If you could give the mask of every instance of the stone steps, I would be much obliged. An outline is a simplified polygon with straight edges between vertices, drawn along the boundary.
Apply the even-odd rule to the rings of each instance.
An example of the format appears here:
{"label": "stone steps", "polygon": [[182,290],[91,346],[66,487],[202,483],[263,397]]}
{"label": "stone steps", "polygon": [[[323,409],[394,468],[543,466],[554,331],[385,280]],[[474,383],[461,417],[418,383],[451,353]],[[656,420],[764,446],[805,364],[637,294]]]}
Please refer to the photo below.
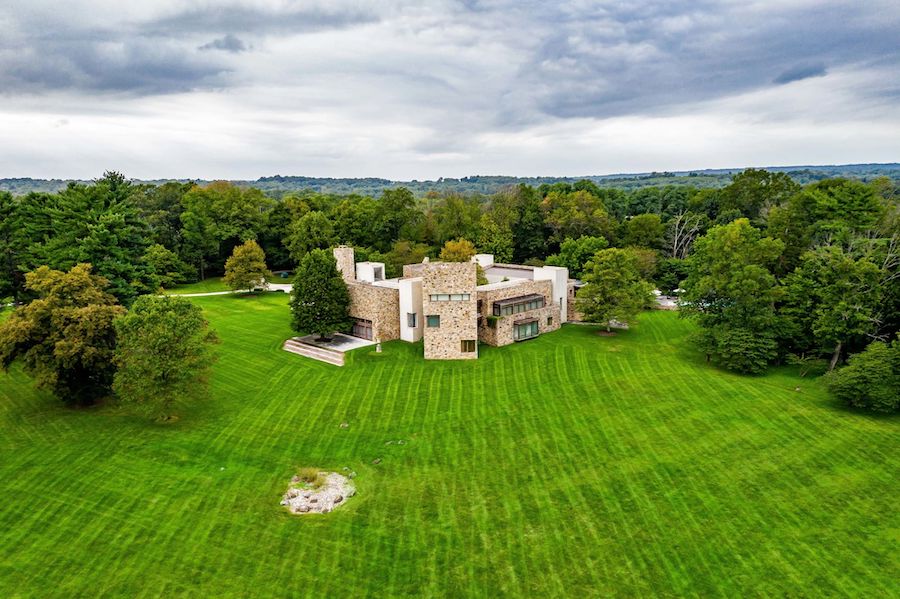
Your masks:
{"label": "stone steps", "polygon": [[344,366],[344,354],[341,352],[318,347],[300,342],[294,339],[287,339],[283,345],[283,349],[286,351],[337,366]]}

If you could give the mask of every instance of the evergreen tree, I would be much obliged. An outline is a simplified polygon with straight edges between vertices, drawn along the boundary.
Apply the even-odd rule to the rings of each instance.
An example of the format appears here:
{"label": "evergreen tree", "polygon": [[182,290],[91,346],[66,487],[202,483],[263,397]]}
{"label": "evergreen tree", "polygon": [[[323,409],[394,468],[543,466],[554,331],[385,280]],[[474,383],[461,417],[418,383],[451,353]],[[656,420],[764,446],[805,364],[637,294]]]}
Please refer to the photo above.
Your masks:
{"label": "evergreen tree", "polygon": [[291,296],[292,328],[302,334],[318,333],[320,339],[326,338],[335,332],[347,332],[352,324],[349,314],[350,297],[346,284],[337,268],[336,260],[330,251],[319,249],[314,249],[304,256],[297,271]]}

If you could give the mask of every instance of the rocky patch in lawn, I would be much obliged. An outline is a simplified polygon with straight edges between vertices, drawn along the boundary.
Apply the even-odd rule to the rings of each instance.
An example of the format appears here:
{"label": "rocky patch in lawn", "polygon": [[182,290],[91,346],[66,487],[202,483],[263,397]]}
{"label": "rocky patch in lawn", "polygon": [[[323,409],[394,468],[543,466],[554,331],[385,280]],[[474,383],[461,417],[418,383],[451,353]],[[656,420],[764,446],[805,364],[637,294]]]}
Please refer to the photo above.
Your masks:
{"label": "rocky patch in lawn", "polygon": [[287,506],[290,512],[296,514],[319,513],[327,513],[345,503],[356,491],[352,481],[347,477],[335,472],[317,472],[313,475],[303,473],[292,478],[291,483],[280,504]]}

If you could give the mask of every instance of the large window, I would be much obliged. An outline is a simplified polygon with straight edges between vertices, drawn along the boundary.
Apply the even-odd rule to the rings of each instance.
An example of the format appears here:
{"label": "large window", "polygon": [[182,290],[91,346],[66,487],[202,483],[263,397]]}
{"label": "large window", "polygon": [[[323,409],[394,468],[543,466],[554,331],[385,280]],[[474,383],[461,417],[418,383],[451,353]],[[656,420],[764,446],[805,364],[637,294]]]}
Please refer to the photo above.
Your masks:
{"label": "large window", "polygon": [[426,318],[426,323],[427,327],[432,328],[436,328],[440,327],[440,315],[427,315]]}
{"label": "large window", "polygon": [[545,307],[545,298],[540,295],[530,295],[493,302],[493,312],[494,316],[507,316]]}
{"label": "large window", "polygon": [[458,294],[429,294],[430,301],[434,302],[443,301],[469,301],[471,296],[467,293],[462,293]]}
{"label": "large window", "polygon": [[476,351],[476,340],[461,340],[461,353],[472,353]]}
{"label": "large window", "polygon": [[514,324],[513,331],[513,337],[515,341],[519,341],[532,338],[539,335],[539,329],[537,320],[532,320],[532,321]]}

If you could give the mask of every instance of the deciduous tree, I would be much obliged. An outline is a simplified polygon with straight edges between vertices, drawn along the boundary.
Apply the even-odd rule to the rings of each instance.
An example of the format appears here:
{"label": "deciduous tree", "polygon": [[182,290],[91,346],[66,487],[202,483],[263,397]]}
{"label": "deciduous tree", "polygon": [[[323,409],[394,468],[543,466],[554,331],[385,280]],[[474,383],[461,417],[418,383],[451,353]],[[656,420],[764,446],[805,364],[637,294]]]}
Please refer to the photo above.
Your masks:
{"label": "deciduous tree", "polygon": [[247,290],[251,291],[257,288],[268,288],[268,282],[272,277],[272,273],[267,269],[265,253],[256,241],[250,240],[235,248],[231,257],[225,263],[225,275],[223,281],[227,286],[234,290]]}
{"label": "deciduous tree", "polygon": [[215,360],[211,345],[218,341],[214,332],[210,330],[200,307],[186,299],[169,296],[148,296],[138,297],[127,314],[114,321],[118,340],[113,358],[117,368],[112,388],[123,402],[133,404],[161,419],[169,419],[176,405],[201,398],[205,393],[211,367]]}
{"label": "deciduous tree", "polygon": [[878,341],[871,342],[862,353],[851,356],[848,365],[829,374],[828,379],[828,387],[834,395],[851,406],[878,412],[900,412],[900,347],[900,341],[895,340],[890,344]]}
{"label": "deciduous tree", "polygon": [[108,280],[92,274],[90,264],[78,264],[66,273],[43,266],[26,275],[26,287],[37,294],[37,299],[16,309],[0,327],[0,364],[4,369],[20,358],[26,371],[34,377],[38,385],[49,389],[66,404],[87,405],[108,393],[115,370],[112,361],[115,338],[114,320],[126,311],[108,291]]}
{"label": "deciduous tree", "polygon": [[779,241],[762,237],[759,231],[751,226],[748,219],[739,219],[729,224],[713,227],[707,234],[696,241],[693,254],[688,261],[688,275],[684,283],[682,314],[694,318],[703,330],[696,338],[709,357],[715,356],[725,367],[744,372],[759,372],[776,356],[775,329],[777,320],[774,303],[781,293],[770,269],[781,253],[784,245]]}
{"label": "deciduous tree", "polygon": [[576,239],[567,239],[562,242],[559,253],[547,256],[546,265],[560,266],[568,268],[570,277],[581,278],[584,272],[585,266],[599,251],[607,248],[608,244],[605,238],[597,236],[583,236]]}
{"label": "deciduous tree", "polygon": [[586,264],[583,278],[587,284],[578,291],[576,304],[586,321],[604,324],[610,329],[610,320],[632,323],[639,312],[645,308],[650,306],[653,300],[653,286],[641,277],[639,257],[630,249],[612,248],[601,250]]}

